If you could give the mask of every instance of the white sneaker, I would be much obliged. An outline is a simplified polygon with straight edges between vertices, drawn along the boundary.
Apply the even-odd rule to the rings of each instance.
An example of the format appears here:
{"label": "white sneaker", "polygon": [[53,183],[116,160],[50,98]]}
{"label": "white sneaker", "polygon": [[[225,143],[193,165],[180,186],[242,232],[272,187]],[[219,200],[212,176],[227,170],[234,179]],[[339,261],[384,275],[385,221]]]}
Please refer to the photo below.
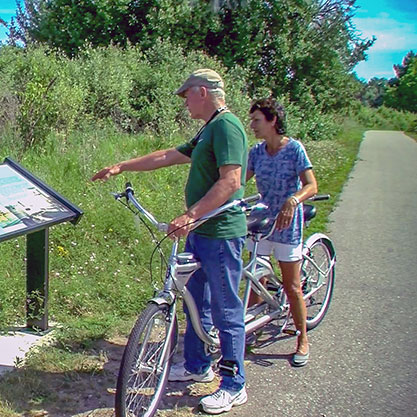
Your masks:
{"label": "white sneaker", "polygon": [[230,411],[233,406],[237,405],[241,405],[247,402],[247,394],[244,386],[240,391],[230,391],[219,388],[216,392],[201,399],[200,403],[204,411],[209,414],[221,414],[219,413]]}
{"label": "white sneaker", "polygon": [[194,374],[186,370],[183,362],[172,366],[168,377],[168,381],[184,381],[207,382],[212,382],[215,376],[213,371],[210,366],[205,373],[201,374]]}

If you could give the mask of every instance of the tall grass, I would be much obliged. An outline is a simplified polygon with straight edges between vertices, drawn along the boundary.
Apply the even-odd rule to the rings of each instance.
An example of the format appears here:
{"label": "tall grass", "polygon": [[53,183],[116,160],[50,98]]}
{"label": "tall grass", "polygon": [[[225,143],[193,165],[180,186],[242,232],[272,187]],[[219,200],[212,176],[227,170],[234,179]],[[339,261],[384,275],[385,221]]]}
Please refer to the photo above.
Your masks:
{"label": "tall grass", "polygon": [[[111,197],[110,191],[122,191],[126,180],[132,181],[145,205],[149,205],[157,217],[167,221],[182,211],[183,202],[183,183],[186,176],[184,167],[176,167],[149,173],[122,175],[105,184],[91,183],[90,178],[96,170],[110,163],[146,153],[155,148],[173,146],[182,139],[166,140],[150,136],[128,135],[105,129],[71,135],[65,144],[52,137],[42,149],[32,149],[26,152],[20,163],[83,209],[85,213],[80,223],[75,227],[69,224],[53,227],[50,233],[50,320],[65,323],[77,318],[101,317],[105,323],[109,316],[118,317],[135,314],[142,306],[152,291],[148,283],[149,259],[152,249],[147,232],[143,227],[136,231],[131,214]],[[2,302],[1,321],[3,327],[23,320],[22,294],[24,290],[24,258],[25,238],[18,238],[2,244],[1,268],[3,272],[0,281]],[[10,285],[11,279],[17,285]]]}
{"label": "tall grass", "polygon": [[[116,322],[135,315],[143,306],[154,290],[149,279],[151,268],[155,280],[160,279],[160,266],[158,257],[154,257],[154,262],[150,266],[150,259],[154,244],[144,226],[135,224],[132,214],[112,198],[110,191],[122,191],[126,180],[132,182],[144,205],[162,221],[168,221],[184,210],[183,190],[188,170],[187,166],[172,167],[146,173],[125,173],[104,183],[91,183],[90,178],[98,169],[111,163],[147,153],[155,149],[175,146],[185,139],[178,137],[164,138],[147,135],[130,135],[121,133],[109,128],[90,130],[72,134],[64,143],[54,136],[49,137],[44,146],[29,149],[20,160],[21,164],[84,210],[84,215],[78,225],[64,224],[53,227],[50,232],[50,321],[69,326],[72,341],[77,340],[73,327],[84,327],[75,323],[93,323],[91,337],[104,337],[107,331],[114,331]],[[354,161],[361,131],[357,130],[352,133],[343,133],[337,140],[307,141],[306,146],[314,164],[320,187],[320,192],[330,193],[334,199],[329,203],[320,203],[323,220],[316,222],[318,228],[323,230],[325,218],[337,196],[338,191]],[[2,243],[0,286],[0,323],[3,328],[24,322],[25,262],[25,236]],[[248,188],[247,194],[255,191],[253,182]],[[6,147],[7,156],[16,157]]]}

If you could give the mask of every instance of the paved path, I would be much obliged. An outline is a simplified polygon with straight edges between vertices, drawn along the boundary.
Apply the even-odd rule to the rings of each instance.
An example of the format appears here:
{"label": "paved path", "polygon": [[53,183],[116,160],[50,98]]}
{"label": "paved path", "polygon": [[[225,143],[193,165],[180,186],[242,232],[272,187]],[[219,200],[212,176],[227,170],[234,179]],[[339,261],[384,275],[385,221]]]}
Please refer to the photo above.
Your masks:
{"label": "paved path", "polygon": [[417,142],[398,132],[371,131],[367,133],[361,147],[358,161],[344,189],[337,207],[331,216],[330,233],[337,250],[336,288],[330,311],[321,325],[310,334],[312,360],[306,368],[294,369],[289,366],[288,360],[294,346],[294,339],[281,341],[256,352],[255,360],[247,365],[249,401],[247,405],[232,409],[228,416],[287,417],[405,417],[417,416],[417,281]]}

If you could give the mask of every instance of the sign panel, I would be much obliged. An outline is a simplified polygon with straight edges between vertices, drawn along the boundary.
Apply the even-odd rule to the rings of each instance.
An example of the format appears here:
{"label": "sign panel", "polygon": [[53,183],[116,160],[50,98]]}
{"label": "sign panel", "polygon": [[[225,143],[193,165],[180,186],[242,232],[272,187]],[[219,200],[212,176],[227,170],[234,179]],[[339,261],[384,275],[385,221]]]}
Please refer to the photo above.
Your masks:
{"label": "sign panel", "polygon": [[81,216],[82,211],[62,197],[48,186],[27,171],[11,159],[7,158],[2,165],[0,163],[0,241],[5,240],[18,235],[26,234],[66,221],[76,221]]}

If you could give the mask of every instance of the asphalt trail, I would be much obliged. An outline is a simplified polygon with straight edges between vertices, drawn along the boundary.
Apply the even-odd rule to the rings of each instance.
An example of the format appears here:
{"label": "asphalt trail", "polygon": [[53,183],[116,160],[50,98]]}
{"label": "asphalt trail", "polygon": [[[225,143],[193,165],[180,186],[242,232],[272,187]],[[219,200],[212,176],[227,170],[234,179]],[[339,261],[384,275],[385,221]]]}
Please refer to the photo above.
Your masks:
{"label": "asphalt trail", "polygon": [[417,281],[416,277],[417,253],[417,143],[400,132],[384,131],[368,131],[362,143],[357,162],[330,219],[329,234],[335,244],[337,252],[336,286],[330,310],[322,324],[310,333],[311,361],[305,368],[292,369],[288,361],[294,346],[294,339],[281,340],[265,348],[256,350],[254,355],[248,358],[247,371],[249,403],[232,409],[229,416],[286,417],[417,417]]}

